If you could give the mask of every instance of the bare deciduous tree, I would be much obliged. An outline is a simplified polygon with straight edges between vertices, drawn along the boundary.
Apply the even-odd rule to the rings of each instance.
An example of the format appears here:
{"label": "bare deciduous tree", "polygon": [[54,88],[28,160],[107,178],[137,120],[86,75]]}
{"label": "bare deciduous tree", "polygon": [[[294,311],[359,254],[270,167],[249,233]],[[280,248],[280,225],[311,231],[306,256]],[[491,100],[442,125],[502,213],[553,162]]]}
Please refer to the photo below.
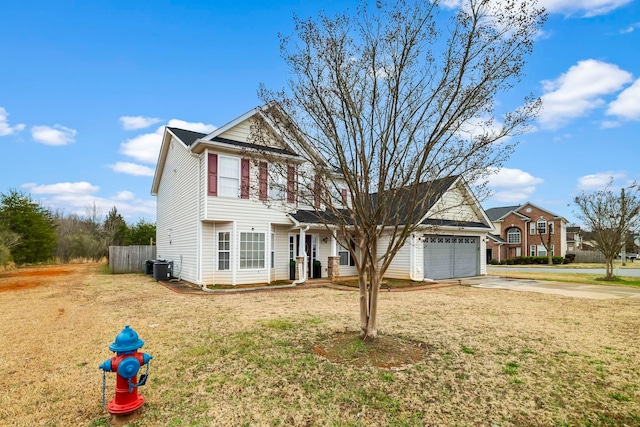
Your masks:
{"label": "bare deciduous tree", "polygon": [[[321,15],[316,19],[295,19],[295,33],[290,37],[281,37],[281,51],[292,75],[288,89],[276,92],[261,87],[260,94],[265,102],[264,117],[286,141],[293,141],[306,149],[299,151],[313,167],[299,169],[298,193],[317,213],[317,218],[338,234],[342,243],[355,260],[360,284],[361,336],[375,339],[378,294],[382,278],[394,257],[417,228],[426,209],[443,190],[443,179],[460,175],[471,183],[503,164],[516,144],[507,138],[523,132],[540,107],[540,101],[530,97],[518,108],[495,120],[495,97],[511,88],[520,80],[527,55],[531,53],[534,39],[545,19],[544,11],[536,8],[534,0],[467,0],[448,20],[439,18],[440,9],[437,1],[399,1],[389,4],[361,2],[355,14]],[[257,124],[254,134],[255,139],[266,138]]]}
{"label": "bare deciduous tree", "polygon": [[590,238],[594,243],[594,248],[605,256],[606,274],[605,280],[613,280],[613,261],[621,249],[625,239],[630,230],[637,230],[640,225],[640,197],[635,189],[637,184],[626,189],[622,189],[619,196],[613,192],[610,183],[605,189],[591,193],[582,193],[573,200],[579,209],[576,215],[590,231]]}

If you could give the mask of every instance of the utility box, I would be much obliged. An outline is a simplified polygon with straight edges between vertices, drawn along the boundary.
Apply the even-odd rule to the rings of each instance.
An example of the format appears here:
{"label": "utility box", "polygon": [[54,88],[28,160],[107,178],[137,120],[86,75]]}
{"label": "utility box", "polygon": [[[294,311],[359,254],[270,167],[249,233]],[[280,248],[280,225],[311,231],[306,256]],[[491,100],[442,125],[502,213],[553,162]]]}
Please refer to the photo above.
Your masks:
{"label": "utility box", "polygon": [[155,262],[155,260],[146,260],[145,263],[145,274],[148,275],[153,275],[153,266]]}
{"label": "utility box", "polygon": [[158,261],[156,260],[153,264],[153,276],[156,281],[167,280],[171,278],[170,266],[169,262],[163,261]]}

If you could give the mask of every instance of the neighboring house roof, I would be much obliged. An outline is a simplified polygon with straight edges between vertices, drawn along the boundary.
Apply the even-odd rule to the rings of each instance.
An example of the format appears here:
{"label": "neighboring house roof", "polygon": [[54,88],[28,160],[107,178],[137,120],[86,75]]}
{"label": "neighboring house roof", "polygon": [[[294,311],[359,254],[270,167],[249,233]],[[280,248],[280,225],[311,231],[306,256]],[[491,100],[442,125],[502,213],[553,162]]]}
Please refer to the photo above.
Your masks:
{"label": "neighboring house roof", "polygon": [[492,222],[498,221],[508,214],[514,211],[520,207],[520,204],[515,206],[498,207],[487,209],[486,212],[487,215]]}
{"label": "neighboring house roof", "polygon": [[501,244],[506,242],[503,238],[497,235],[491,233],[487,233],[488,238],[489,238],[495,242]]}
{"label": "neighboring house roof", "polygon": [[556,214],[552,212],[547,209],[540,207],[530,202],[527,202],[521,205],[500,207],[491,208],[486,210],[486,213],[492,222],[499,222],[503,220],[503,218],[512,213],[517,215],[521,217],[526,220],[532,219],[521,211],[521,210],[528,206],[530,206],[546,212],[555,218],[558,218],[566,222],[568,221],[561,216]]}
{"label": "neighboring house roof", "polygon": [[426,219],[420,223],[425,225],[440,226],[458,227],[473,228],[479,228],[492,229],[492,227],[488,225],[481,222],[465,221],[450,220],[442,219]]}

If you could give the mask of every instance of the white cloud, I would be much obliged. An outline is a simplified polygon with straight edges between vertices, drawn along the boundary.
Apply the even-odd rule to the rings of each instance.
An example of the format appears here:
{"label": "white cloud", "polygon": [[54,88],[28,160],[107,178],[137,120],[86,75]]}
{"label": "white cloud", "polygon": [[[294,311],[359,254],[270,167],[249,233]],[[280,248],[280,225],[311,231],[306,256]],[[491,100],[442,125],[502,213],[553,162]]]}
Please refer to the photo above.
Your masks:
{"label": "white cloud", "polygon": [[538,6],[544,6],[549,13],[558,13],[566,15],[572,15],[577,14],[586,17],[590,17],[605,14],[632,2],[634,0],[541,0]]}
{"label": "white cloud", "polygon": [[75,142],[76,130],[57,124],[52,127],[48,126],[33,126],[31,129],[31,133],[34,140],[47,145],[56,146],[64,145]]}
{"label": "white cloud", "polygon": [[134,130],[146,128],[162,121],[162,119],[158,118],[145,117],[141,116],[124,116],[119,118],[119,120],[122,124],[125,130]]}
{"label": "white cloud", "polygon": [[637,79],[631,86],[627,88],[618,95],[617,99],[610,103],[607,112],[608,115],[613,115],[631,120],[640,120],[640,79]]}
{"label": "white cloud", "polygon": [[28,183],[23,185],[23,187],[28,189],[31,194],[53,194],[63,196],[74,196],[91,194],[99,191],[99,187],[83,181],[84,182],[68,182],[46,185],[37,185],[34,183]]}
{"label": "white cloud", "polygon": [[96,194],[101,188],[86,182],[66,182],[53,184],[41,185],[33,183],[22,184],[22,186],[45,206],[54,210],[59,209],[68,214],[86,215],[94,205],[99,216],[105,216],[114,205],[119,213],[129,220],[135,221],[141,217],[154,218],[156,213],[156,201],[137,198],[134,193],[126,190],[121,191],[110,197],[101,197]]}
{"label": "white cloud", "polygon": [[8,119],[8,114],[4,108],[0,106],[0,136],[5,136],[17,133],[21,131],[25,128],[25,124],[18,124],[13,126],[9,126]]}
{"label": "white cloud", "polygon": [[604,101],[601,96],[616,92],[633,79],[631,73],[620,69],[617,65],[590,59],[579,62],[554,81],[543,81],[543,108],[538,119],[542,127],[556,129],[571,120],[586,114],[595,108],[603,105]]}
{"label": "white cloud", "polygon": [[626,34],[631,33],[636,29],[640,28],[640,22],[636,22],[638,23],[634,23],[629,26],[622,29],[620,31],[621,34]]}
{"label": "white cloud", "polygon": [[118,192],[114,198],[114,199],[123,201],[136,199],[135,198],[135,194],[129,191],[122,191]]}
{"label": "white cloud", "polygon": [[[160,126],[155,132],[139,135],[126,141],[121,144],[120,153],[121,153],[143,163],[155,164],[157,160],[164,130],[164,126]],[[198,122],[188,122],[176,119],[170,119],[167,125],[173,127],[204,133],[209,133],[217,128],[210,124],[206,124]]]}
{"label": "white cloud", "polygon": [[600,123],[600,128],[603,129],[607,129],[616,128],[621,126],[621,123],[617,121],[616,121],[605,120]]}
{"label": "white cloud", "polygon": [[[634,0],[540,0],[537,6],[546,8],[547,12],[568,15],[573,15],[577,14],[586,17],[590,17],[605,14],[632,2]],[[456,8],[463,4],[465,0],[442,0],[441,5],[447,8]],[[501,3],[497,0],[493,0],[492,3],[498,5]]]}
{"label": "white cloud", "polygon": [[148,176],[150,177],[154,176],[154,170],[150,167],[134,163],[128,162],[117,162],[114,164],[109,166],[114,172],[119,173],[123,173],[136,176]]}
{"label": "white cloud", "polygon": [[600,190],[605,188],[612,181],[620,179],[624,179],[627,175],[623,172],[619,172],[610,171],[606,172],[600,172],[593,174],[583,176],[578,178],[578,189],[587,191],[594,190]]}
{"label": "white cloud", "polygon": [[535,177],[528,173],[519,169],[504,168],[494,170],[492,174],[487,178],[488,182],[488,187],[492,190],[492,194],[491,198],[496,201],[503,203],[519,203],[527,201],[536,190],[536,185],[542,183],[543,179]]}

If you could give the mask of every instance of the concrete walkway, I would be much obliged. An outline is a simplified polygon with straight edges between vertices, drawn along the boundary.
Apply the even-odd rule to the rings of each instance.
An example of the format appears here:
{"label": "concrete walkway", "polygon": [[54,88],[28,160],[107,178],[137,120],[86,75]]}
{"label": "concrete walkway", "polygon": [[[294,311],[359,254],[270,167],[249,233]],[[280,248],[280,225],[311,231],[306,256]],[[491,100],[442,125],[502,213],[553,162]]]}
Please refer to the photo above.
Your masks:
{"label": "concrete walkway", "polygon": [[640,302],[640,287],[614,286],[544,281],[525,279],[514,279],[497,276],[483,276],[479,277],[460,279],[460,284],[480,288],[504,289],[518,291],[534,292],[558,295],[581,298],[598,299],[631,299]]}

